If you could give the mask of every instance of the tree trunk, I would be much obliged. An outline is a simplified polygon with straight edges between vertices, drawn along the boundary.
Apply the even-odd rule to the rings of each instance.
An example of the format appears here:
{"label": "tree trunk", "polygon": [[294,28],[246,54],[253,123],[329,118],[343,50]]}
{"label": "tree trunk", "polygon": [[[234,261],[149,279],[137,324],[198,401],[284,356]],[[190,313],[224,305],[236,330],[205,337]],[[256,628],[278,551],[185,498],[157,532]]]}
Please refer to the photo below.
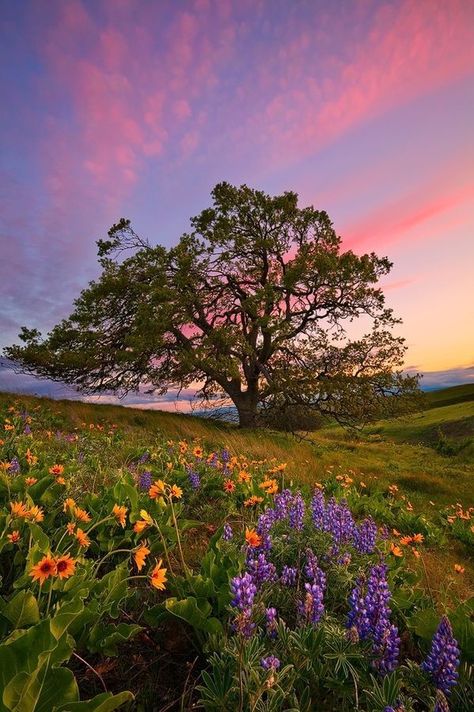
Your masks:
{"label": "tree trunk", "polygon": [[255,429],[257,426],[257,415],[258,411],[257,406],[258,402],[256,398],[243,397],[245,398],[233,399],[238,412],[239,420],[239,428],[244,428]]}

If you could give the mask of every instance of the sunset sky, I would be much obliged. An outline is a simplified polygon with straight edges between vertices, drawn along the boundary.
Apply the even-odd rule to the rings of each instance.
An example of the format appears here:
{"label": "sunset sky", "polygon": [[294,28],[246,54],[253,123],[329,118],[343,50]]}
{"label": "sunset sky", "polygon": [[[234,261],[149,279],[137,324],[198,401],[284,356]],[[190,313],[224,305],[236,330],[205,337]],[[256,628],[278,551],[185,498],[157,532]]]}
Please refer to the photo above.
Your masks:
{"label": "sunset sky", "polygon": [[23,0],[0,5],[2,92],[0,171],[0,346],[14,342],[22,324],[46,331],[70,312],[73,298],[97,273],[95,241],[122,215],[153,242],[172,246],[189,225],[189,218],[210,204],[209,192],[219,180],[261,188],[272,194],[295,189],[301,204],[327,210],[346,248],[389,255],[395,266],[385,286],[388,303],[401,318],[408,346],[406,366],[425,372],[452,372],[459,381],[474,381],[474,5],[471,0],[182,0]]}

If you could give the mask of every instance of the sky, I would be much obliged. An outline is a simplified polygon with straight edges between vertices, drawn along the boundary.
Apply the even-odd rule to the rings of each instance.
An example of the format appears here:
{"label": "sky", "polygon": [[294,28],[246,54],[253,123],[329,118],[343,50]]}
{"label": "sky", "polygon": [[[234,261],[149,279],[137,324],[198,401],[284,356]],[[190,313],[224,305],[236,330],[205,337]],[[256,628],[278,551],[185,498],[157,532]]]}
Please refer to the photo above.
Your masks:
{"label": "sky", "polygon": [[[87,282],[99,275],[95,243],[123,215],[151,242],[172,246],[189,226],[189,218],[209,206],[211,188],[221,180],[262,189],[272,194],[295,190],[302,206],[311,204],[328,212],[345,249],[388,255],[395,267],[383,283],[388,303],[404,321],[400,331],[407,341],[406,369],[425,373],[425,384],[474,382],[474,3],[469,0],[74,0],[2,0],[0,18],[0,61],[2,66],[0,132],[0,347],[15,342],[22,324],[45,332],[71,312],[72,302]],[[13,378],[0,373],[0,389]]]}

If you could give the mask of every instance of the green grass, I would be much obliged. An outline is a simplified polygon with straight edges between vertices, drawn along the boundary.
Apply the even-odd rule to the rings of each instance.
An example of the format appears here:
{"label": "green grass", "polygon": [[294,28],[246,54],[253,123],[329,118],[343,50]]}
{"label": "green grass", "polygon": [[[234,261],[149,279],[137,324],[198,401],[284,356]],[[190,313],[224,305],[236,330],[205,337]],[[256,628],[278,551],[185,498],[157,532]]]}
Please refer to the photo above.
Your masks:
{"label": "green grass", "polygon": [[[232,425],[190,416],[104,405],[95,405],[72,401],[55,401],[27,396],[17,398],[31,412],[39,403],[55,413],[58,429],[81,427],[81,423],[114,422],[127,434],[124,442],[113,455],[114,462],[98,463],[99,468],[107,469],[125,466],[130,453],[152,447],[159,432],[172,439],[197,440],[208,449],[227,447],[234,454],[243,454],[254,460],[274,457],[279,462],[288,462],[287,477],[290,482],[311,485],[326,478],[329,472],[351,473],[357,481],[362,480],[371,488],[386,488],[394,483],[406,495],[418,513],[435,514],[438,509],[460,502],[465,509],[474,505],[473,487],[474,483],[474,399],[434,408],[407,418],[377,423],[360,434],[350,433],[336,426],[327,426],[303,440],[281,433],[239,430]],[[450,568],[460,555],[469,559],[469,553],[461,544],[456,544],[433,563],[435,567]],[[449,456],[437,447],[441,431],[449,443],[462,447]],[[0,394],[0,404],[11,404],[16,398],[11,394]],[[444,402],[440,391],[435,402]],[[465,396],[468,390],[462,387]]]}

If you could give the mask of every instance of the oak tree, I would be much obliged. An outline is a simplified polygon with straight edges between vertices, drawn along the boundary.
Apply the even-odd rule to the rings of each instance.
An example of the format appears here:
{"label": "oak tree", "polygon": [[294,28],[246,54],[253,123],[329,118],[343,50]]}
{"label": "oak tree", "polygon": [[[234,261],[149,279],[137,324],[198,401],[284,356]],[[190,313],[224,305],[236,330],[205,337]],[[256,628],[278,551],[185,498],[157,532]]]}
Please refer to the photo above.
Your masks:
{"label": "oak tree", "polygon": [[[191,220],[191,228],[172,249],[152,244],[136,235],[129,220],[121,219],[98,244],[102,274],[77,297],[72,315],[53,328],[44,341],[38,331],[24,328],[20,336],[24,344],[5,349],[21,370],[72,384],[87,392],[111,391],[122,394],[145,387],[160,394],[197,384],[198,395],[209,402],[224,395],[237,409],[240,426],[255,427],[273,414],[317,413],[351,425],[406,411],[417,392],[417,378],[403,374],[404,339],[392,333],[399,321],[385,305],[384,293],[377,282],[391,270],[389,259],[372,254],[359,255],[343,249],[327,213],[310,207],[298,208],[298,195],[291,191],[274,197],[248,187],[219,183],[212,192],[213,205]],[[356,324],[363,323],[366,333],[356,335]]]}

